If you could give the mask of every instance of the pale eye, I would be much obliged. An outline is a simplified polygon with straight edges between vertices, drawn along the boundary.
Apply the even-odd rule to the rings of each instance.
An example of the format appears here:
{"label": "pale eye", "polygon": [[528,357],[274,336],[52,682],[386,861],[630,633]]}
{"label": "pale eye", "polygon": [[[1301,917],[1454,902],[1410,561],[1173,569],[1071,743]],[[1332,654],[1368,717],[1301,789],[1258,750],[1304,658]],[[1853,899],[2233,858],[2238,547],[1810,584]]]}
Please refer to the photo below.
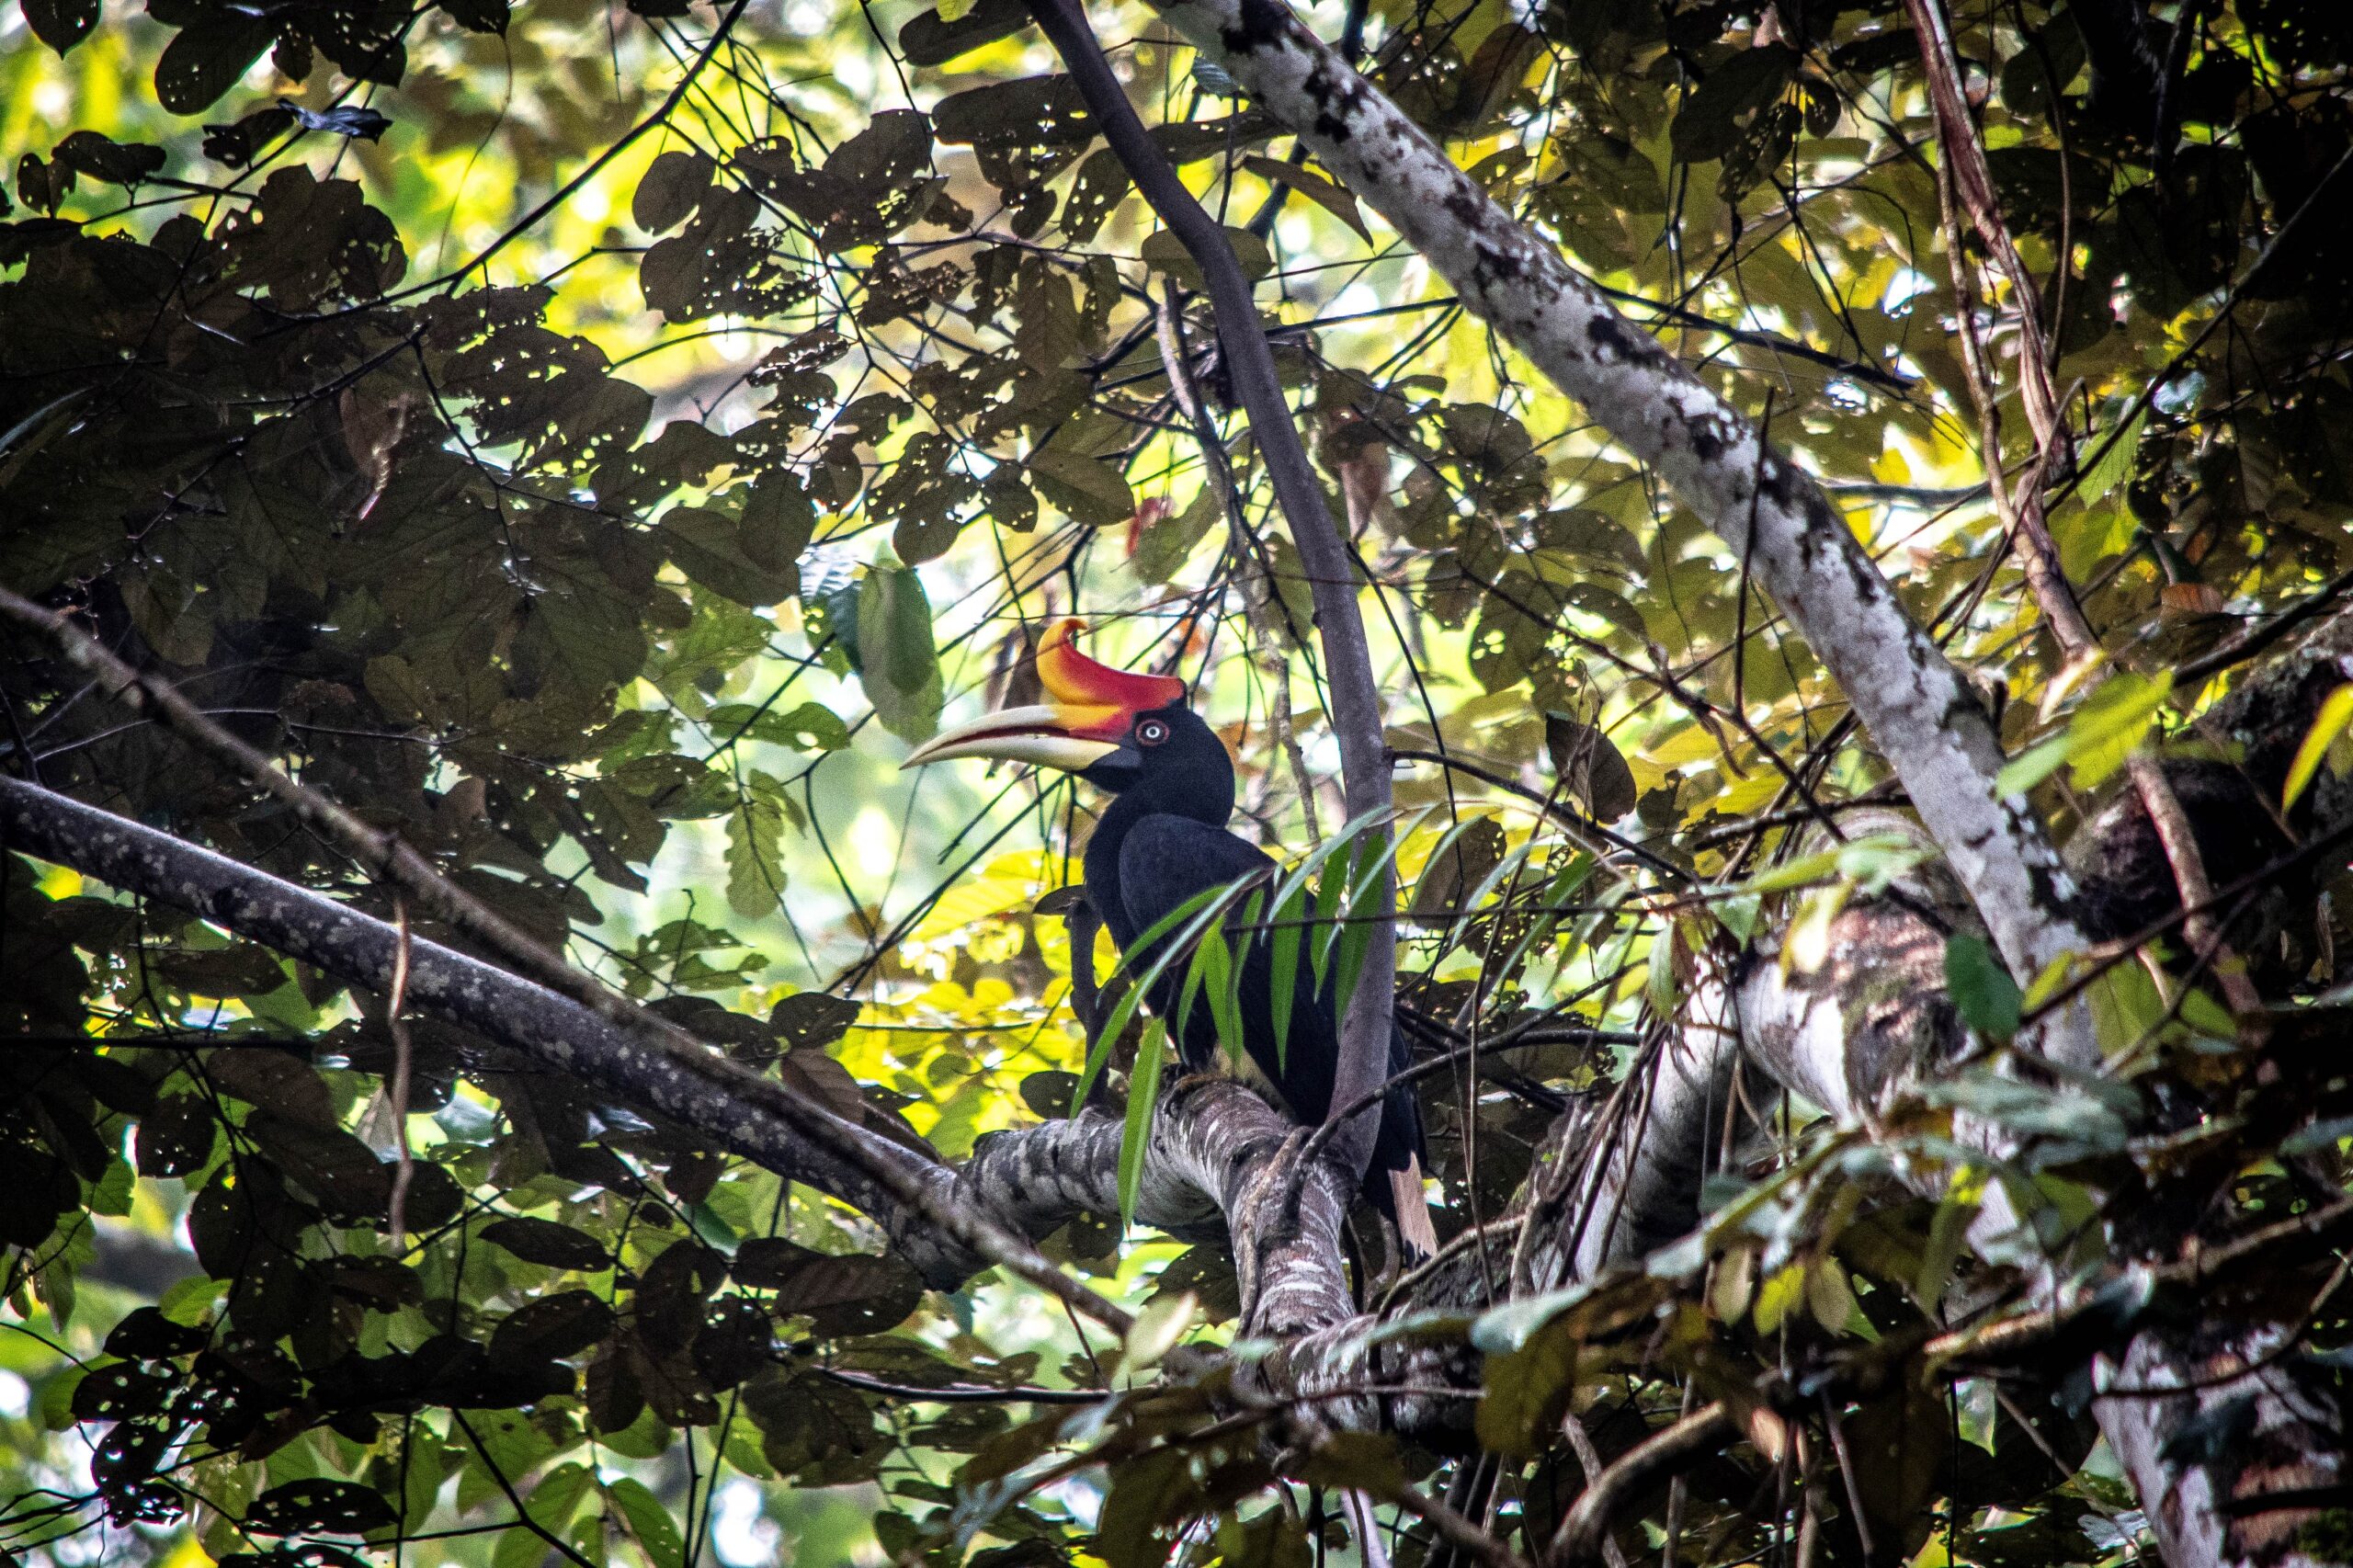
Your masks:
{"label": "pale eye", "polygon": [[1148,744],[1156,744],[1165,740],[1169,732],[1165,723],[1156,721],[1149,721],[1139,726],[1138,734],[1140,740]]}

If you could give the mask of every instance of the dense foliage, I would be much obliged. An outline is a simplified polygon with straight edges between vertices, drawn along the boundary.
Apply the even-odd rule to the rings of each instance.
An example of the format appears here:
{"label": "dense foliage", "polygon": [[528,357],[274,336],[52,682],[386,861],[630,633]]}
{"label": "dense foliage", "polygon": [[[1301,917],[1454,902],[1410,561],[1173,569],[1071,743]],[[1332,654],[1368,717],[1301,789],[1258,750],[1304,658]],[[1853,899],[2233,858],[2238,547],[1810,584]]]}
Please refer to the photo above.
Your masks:
{"label": "dense foliage", "polygon": [[[889,1135],[961,1160],[990,1131],[1066,1115],[1088,1045],[1069,1007],[1073,877],[1092,797],[1056,779],[898,779],[897,758],[945,713],[1019,692],[1024,638],[1077,610],[1103,657],[1177,671],[1240,758],[1245,814],[1269,845],[1302,853],[1341,825],[1299,552],[1269,513],[1256,442],[1231,404],[1200,278],[1014,4],[28,1],[0,24],[0,585],[68,612],[308,784],[424,852],[464,891],[722,1049]],[[1305,1459],[1282,1457],[1205,1392],[1155,1393],[1152,1368],[1178,1334],[1221,1343],[1236,1281],[1217,1240],[1175,1243],[1113,1215],[1042,1244],[1130,1305],[1165,1304],[1123,1348],[1002,1275],[935,1292],[843,1204],[425,1017],[162,904],[19,855],[0,856],[0,1541],[53,1562],[235,1559],[291,1568],[399,1552],[512,1567],[854,1557],[1011,1565],[1097,1559],[1303,1565],[1347,1539],[1324,1486],[1416,1483],[1533,1557],[1584,1475],[1563,1411],[1606,1458],[1654,1424],[1823,1350],[2019,1306],[2000,1260],[1963,1256],[1976,1189],[1907,1191],[1894,1177],[1965,1163],[1952,1111],[2009,1120],[2035,1141],[2009,1174],[2049,1232],[2078,1233],[2121,1171],[2161,1189],[2176,1155],[2150,1152],[2145,1110],[2187,1093],[2245,1111],[2221,1159],[2226,1219],[2299,1213],[2340,1186],[2336,1131],[2296,1130],[2232,1053],[2219,1005],[2153,962],[2099,988],[2116,1078],[2061,1088],[1965,1078],[1942,1099],[1904,1100],[1873,1144],[1751,1083],[1755,1125],[1722,1151],[1704,1242],[1631,1289],[1482,1318],[1489,1391],[1469,1451],[1347,1434]],[[1904,6],[1503,0],[1319,7],[1370,74],[1479,181],[1824,478],[1901,597],[1974,676],[2063,837],[2107,800],[2122,757],[2177,734],[2223,689],[2191,662],[2353,567],[2353,12],[2325,0],[2040,0],[1955,17],[1969,98],[2017,249],[2039,280],[2071,455],[2041,475],[2051,529],[2088,618],[2125,672],[2093,683],[2041,632],[1983,479],[2028,440],[2014,402],[1987,453],[1972,375],[2015,398],[2017,298],[1951,251],[1935,123]],[[1694,954],[1770,926],[1786,962],[1919,858],[1900,835],[1808,857],[1818,801],[1901,801],[1868,739],[1738,560],[1577,409],[1538,381],[1215,68],[1139,6],[1093,18],[1157,141],[1227,226],[1370,586],[1364,596],[1399,776],[1407,900],[1400,996],[1427,1050],[1501,1037],[1475,1085],[1450,1070],[1422,1080],[1442,1235],[1492,1222],[1608,1091],[1694,979]],[[1716,1564],[1816,1550],[1984,1563],[2119,1562],[2137,1551],[2138,1504],[2081,1430],[2082,1403],[1988,1378],[1893,1378],[1802,1420],[1760,1409],[1624,1550]],[[12,774],[392,917],[413,912],[248,778],[99,690],[29,633],[0,631],[0,752]],[[1949,953],[1953,1003],[1987,1039],[2016,1028],[2020,988],[1979,942]],[[2296,951],[2285,991],[2317,994],[2334,976],[2332,920]],[[2290,1342],[2334,1380],[2332,1311]],[[1420,1560],[1428,1530],[1397,1514],[1400,1561]]]}

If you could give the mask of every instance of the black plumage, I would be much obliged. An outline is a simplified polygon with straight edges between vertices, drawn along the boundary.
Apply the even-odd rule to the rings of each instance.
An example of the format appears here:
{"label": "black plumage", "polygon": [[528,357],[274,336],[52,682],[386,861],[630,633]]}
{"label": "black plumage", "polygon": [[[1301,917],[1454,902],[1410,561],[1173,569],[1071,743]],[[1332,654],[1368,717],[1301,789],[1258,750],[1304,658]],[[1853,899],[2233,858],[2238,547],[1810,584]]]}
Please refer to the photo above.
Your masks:
{"label": "black plumage", "polygon": [[[1236,801],[1233,764],[1217,735],[1185,706],[1176,704],[1137,713],[1124,744],[1080,775],[1115,795],[1086,845],[1084,866],[1086,891],[1134,973],[1148,972],[1151,955],[1135,953],[1139,937],[1196,895],[1247,877],[1274,877],[1280,869],[1268,856],[1225,829]],[[1322,933],[1304,926],[1266,930],[1249,938],[1235,985],[1244,1044],[1260,1088],[1270,1089],[1291,1118],[1312,1127],[1328,1111],[1339,1058],[1339,1031],[1331,974],[1321,988],[1305,946],[1299,952],[1286,1041],[1279,1051],[1275,1031],[1273,943],[1314,941]],[[1419,1185],[1426,1154],[1418,1108],[1410,1085],[1387,1091],[1365,1187],[1367,1198],[1395,1224],[1410,1256],[1426,1254],[1436,1243]],[[1173,959],[1147,997],[1154,1013],[1167,1023],[1184,1065],[1195,1073],[1223,1070],[1232,1060],[1221,1048],[1211,1008],[1198,996],[1188,1012],[1179,1007],[1186,964]],[[1392,1030],[1389,1066],[1392,1077],[1409,1063],[1406,1041]]]}

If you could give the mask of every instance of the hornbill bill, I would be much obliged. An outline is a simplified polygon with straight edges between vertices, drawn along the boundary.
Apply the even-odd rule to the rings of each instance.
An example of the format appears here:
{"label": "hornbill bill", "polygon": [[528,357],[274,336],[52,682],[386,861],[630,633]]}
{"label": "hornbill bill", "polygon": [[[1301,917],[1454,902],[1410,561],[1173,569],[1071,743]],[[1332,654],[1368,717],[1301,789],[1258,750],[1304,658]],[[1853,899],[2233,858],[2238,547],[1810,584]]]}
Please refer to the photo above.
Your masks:
{"label": "hornbill bill", "polygon": [[[905,767],[964,756],[1010,760],[1066,770],[1113,794],[1084,851],[1085,892],[1134,973],[1148,972],[1151,954],[1136,952],[1139,937],[1199,894],[1279,871],[1269,856],[1224,829],[1236,802],[1233,767],[1222,742],[1188,706],[1181,679],[1114,670],[1081,653],[1073,641],[1085,623],[1065,619],[1050,629],[1035,656],[1038,678],[1051,702],[1008,709],[941,733],[908,756]],[[1317,936],[1312,926],[1291,926],[1252,936],[1234,983],[1249,1078],[1293,1119],[1308,1127],[1323,1122],[1330,1105],[1340,1050],[1334,983],[1336,964],[1318,986],[1303,947]],[[1426,1146],[1412,1086],[1393,1084],[1385,1096],[1365,1195],[1395,1226],[1409,1260],[1435,1251],[1434,1229],[1421,1185]],[[1214,1073],[1235,1063],[1221,1048],[1211,1007],[1181,1007],[1185,965],[1171,961],[1146,994],[1154,1012],[1168,1025],[1188,1071]],[[1303,994],[1291,1008],[1281,1050],[1275,1036],[1272,947],[1277,940],[1303,944],[1294,973]],[[1392,1078],[1409,1064],[1405,1040],[1392,1031],[1389,1067]]]}

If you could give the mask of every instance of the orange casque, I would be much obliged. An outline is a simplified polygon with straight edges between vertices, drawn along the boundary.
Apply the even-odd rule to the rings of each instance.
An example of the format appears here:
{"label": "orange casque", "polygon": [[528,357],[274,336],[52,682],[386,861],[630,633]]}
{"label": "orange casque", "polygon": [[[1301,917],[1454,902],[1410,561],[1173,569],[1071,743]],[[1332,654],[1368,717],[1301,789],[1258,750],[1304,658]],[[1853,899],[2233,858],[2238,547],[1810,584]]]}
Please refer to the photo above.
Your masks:
{"label": "orange casque", "polygon": [[[1116,742],[1123,738],[1132,715],[1184,699],[1188,686],[1178,677],[1122,671],[1096,661],[1079,651],[1074,639],[1087,628],[1083,619],[1066,618],[1055,622],[1042,638],[1035,659],[1041,687],[1055,702],[1068,709],[1085,710],[1084,719],[1067,725],[1066,733],[1079,737]],[[1068,713],[1065,720],[1079,719],[1077,714]]]}

